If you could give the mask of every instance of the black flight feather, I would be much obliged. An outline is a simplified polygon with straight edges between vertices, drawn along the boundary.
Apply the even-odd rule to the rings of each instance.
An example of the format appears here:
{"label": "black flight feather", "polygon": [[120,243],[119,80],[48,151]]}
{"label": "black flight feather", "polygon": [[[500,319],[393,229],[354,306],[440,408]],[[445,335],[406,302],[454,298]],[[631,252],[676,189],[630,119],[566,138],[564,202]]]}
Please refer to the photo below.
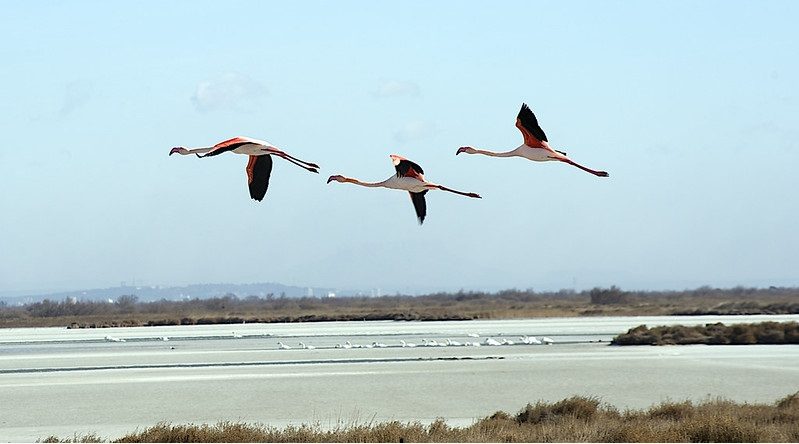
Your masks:
{"label": "black flight feather", "polygon": [[405,159],[400,161],[395,167],[397,173],[397,177],[402,177],[407,175],[408,171],[412,168],[416,173],[421,174],[425,174],[421,167],[417,164],[409,160]]}
{"label": "black flight feather", "polygon": [[418,220],[419,224],[422,224],[426,216],[426,203],[424,195],[429,191],[425,190],[418,193],[409,192]]}
{"label": "black flight feather", "polygon": [[251,174],[252,179],[249,183],[249,190],[251,198],[257,201],[261,201],[266,194],[269,183],[273,162],[270,155],[263,155],[259,156],[254,156],[255,159]]}
{"label": "black flight feather", "polygon": [[532,110],[524,103],[523,103],[519,112],[518,117],[523,127],[538,140],[543,141],[548,141],[546,136],[539,124]]}

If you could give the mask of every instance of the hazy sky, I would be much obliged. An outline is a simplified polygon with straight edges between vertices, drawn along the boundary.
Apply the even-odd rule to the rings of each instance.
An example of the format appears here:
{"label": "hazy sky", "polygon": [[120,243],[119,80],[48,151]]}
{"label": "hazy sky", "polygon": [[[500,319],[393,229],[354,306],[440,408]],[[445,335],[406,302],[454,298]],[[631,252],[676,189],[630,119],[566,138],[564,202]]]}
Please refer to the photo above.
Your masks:
{"label": "hazy sky", "polygon": [[[799,284],[799,174],[799,30],[799,1],[536,2],[352,2],[44,1],[4,2],[0,26],[0,292],[116,286],[122,281],[159,285],[217,282],[241,283],[271,281],[297,285],[413,291],[433,289],[582,288],[612,285],[640,289]],[[208,146],[238,134],[267,140],[300,158],[321,164],[321,174],[315,176],[276,158],[269,191],[261,204],[249,199],[245,175],[246,157],[232,154],[206,159],[167,155],[172,145]],[[453,154],[461,145],[508,151],[522,142],[514,120],[523,100],[533,108],[552,145],[587,166],[610,171],[610,179],[598,178],[566,165]],[[332,173],[373,181],[387,179],[394,171],[388,155],[394,152],[422,164],[428,180],[483,195],[482,201],[440,192],[428,193],[428,219],[419,227],[406,192],[324,183]]]}

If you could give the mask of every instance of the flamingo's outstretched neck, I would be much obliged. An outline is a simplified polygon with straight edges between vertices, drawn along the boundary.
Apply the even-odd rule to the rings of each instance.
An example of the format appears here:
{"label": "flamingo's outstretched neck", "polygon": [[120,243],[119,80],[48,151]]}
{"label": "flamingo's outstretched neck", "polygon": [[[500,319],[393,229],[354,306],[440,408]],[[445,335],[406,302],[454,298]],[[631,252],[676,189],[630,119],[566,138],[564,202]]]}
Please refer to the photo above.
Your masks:
{"label": "flamingo's outstretched neck", "polygon": [[608,173],[604,171],[599,171],[588,168],[581,165],[567,158],[557,158],[561,161],[567,163],[583,170],[596,176],[601,177],[609,177]]}
{"label": "flamingo's outstretched neck", "polygon": [[335,181],[343,183],[350,183],[366,187],[383,187],[386,181],[371,183],[367,182],[363,182],[357,179],[347,177],[340,175],[333,175],[335,176],[330,176],[326,183],[329,183]]}
{"label": "flamingo's outstretched neck", "polygon": [[505,152],[497,152],[479,149],[472,147],[460,147],[456,153],[456,155],[461,153],[472,154],[480,154],[492,157],[512,157],[517,155],[517,149]]}
{"label": "flamingo's outstretched neck", "polygon": [[441,185],[436,185],[435,187],[440,190],[449,192],[473,198],[480,198],[482,197],[475,193],[466,192],[463,192],[455,190],[445,187]]}
{"label": "flamingo's outstretched neck", "polygon": [[214,147],[205,147],[190,149],[183,147],[175,147],[170,150],[169,155],[175,154],[179,154],[184,155],[194,154],[198,157],[205,157],[199,154],[210,152]]}

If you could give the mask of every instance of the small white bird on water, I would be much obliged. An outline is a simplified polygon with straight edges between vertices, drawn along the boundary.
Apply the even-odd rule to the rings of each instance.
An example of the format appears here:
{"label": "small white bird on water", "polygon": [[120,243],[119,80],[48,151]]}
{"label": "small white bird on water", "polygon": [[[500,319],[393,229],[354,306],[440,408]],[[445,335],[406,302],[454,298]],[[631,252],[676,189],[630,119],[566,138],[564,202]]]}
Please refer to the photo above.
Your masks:
{"label": "small white bird on water", "polygon": [[284,350],[288,350],[292,349],[292,347],[283,343],[279,341],[277,344],[278,344],[279,348]]}
{"label": "small white bird on water", "polygon": [[550,345],[554,343],[555,341],[552,339],[548,337],[542,337],[541,342],[546,345]]}
{"label": "small white bird on water", "polygon": [[401,340],[401,347],[406,348],[410,348],[418,346],[414,343],[409,343],[404,340]]}
{"label": "small white bird on water", "polygon": [[485,345],[494,346],[498,346],[502,345],[502,343],[492,338],[486,338],[485,342]]}
{"label": "small white bird on water", "polygon": [[525,335],[526,336],[521,337],[522,342],[525,344],[534,345],[539,345],[543,343],[535,337],[529,337]]}
{"label": "small white bird on water", "polygon": [[299,342],[299,344],[302,349],[306,349],[311,350],[315,349],[316,347],[312,345],[307,345],[303,342]]}

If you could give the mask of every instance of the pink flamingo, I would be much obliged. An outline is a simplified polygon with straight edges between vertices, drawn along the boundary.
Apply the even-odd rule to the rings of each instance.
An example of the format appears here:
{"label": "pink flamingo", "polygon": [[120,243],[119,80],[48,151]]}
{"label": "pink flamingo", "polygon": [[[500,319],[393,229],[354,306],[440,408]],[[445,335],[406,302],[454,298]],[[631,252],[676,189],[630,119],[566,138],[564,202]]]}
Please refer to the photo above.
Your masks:
{"label": "pink flamingo", "polygon": [[516,120],[516,126],[522,133],[524,143],[515,149],[507,152],[495,152],[484,150],[480,150],[470,146],[465,146],[458,149],[456,155],[461,153],[474,154],[481,154],[494,157],[522,157],[536,162],[555,161],[560,161],[574,166],[599,177],[609,177],[608,172],[594,170],[581,165],[568,158],[565,152],[552,149],[548,143],[547,138],[531,109],[523,103]]}
{"label": "pink flamingo", "polygon": [[419,224],[422,224],[426,216],[426,203],[424,195],[431,189],[436,189],[453,193],[473,198],[481,198],[478,194],[458,191],[436,184],[426,181],[423,176],[424,172],[419,165],[409,160],[397,155],[390,155],[396,170],[396,174],[381,182],[369,183],[339,175],[330,176],[327,182],[335,181],[343,183],[351,183],[362,186],[369,187],[381,187],[408,191],[416,212]]}
{"label": "pink flamingo", "polygon": [[213,146],[190,149],[183,147],[172,148],[169,155],[176,154],[185,155],[194,154],[201,158],[218,155],[228,151],[238,154],[244,154],[249,156],[249,161],[246,168],[249,190],[251,198],[257,201],[261,201],[267,192],[272,168],[272,161],[271,156],[278,156],[313,173],[318,173],[318,165],[300,160],[287,154],[270,143],[265,141],[241,136],[220,142]]}

